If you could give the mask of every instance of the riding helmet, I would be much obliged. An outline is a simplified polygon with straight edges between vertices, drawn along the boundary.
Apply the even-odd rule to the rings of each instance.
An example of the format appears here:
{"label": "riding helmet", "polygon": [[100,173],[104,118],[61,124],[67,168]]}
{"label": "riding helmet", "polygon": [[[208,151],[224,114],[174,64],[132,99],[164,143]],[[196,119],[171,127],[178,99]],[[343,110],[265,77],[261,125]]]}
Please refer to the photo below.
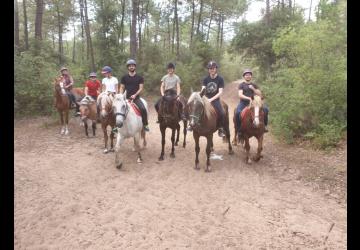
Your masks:
{"label": "riding helmet", "polygon": [[133,65],[137,66],[136,65],[136,61],[134,59],[130,59],[126,62],[126,66]]}
{"label": "riding helmet", "polygon": [[252,69],[245,69],[243,72],[242,76],[243,76],[247,73],[250,73],[252,75],[253,74],[251,70]]}
{"label": "riding helmet", "polygon": [[106,66],[104,67],[103,68],[101,73],[103,73],[101,74],[108,73],[112,72],[112,68],[108,66]]}
{"label": "riding helmet", "polygon": [[218,68],[218,64],[214,61],[210,61],[207,65],[207,68],[210,69],[216,67],[214,68]]}
{"label": "riding helmet", "polygon": [[96,77],[98,75],[94,72],[91,72],[89,75],[89,77]]}

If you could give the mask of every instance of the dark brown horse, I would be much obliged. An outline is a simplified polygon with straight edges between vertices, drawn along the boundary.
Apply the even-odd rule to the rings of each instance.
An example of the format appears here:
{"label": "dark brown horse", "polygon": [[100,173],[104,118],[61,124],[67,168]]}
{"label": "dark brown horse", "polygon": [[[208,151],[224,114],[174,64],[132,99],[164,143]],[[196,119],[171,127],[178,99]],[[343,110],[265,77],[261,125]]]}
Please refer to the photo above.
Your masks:
{"label": "dark brown horse", "polygon": [[[177,95],[173,95],[165,92],[165,94],[162,99],[159,106],[159,125],[162,137],[162,147],[161,154],[158,160],[164,160],[164,154],[165,136],[166,128],[170,128],[172,131],[171,139],[172,145],[170,157],[175,159],[174,146],[177,146],[179,141],[180,127],[179,121],[181,120],[179,106],[177,102]],[[187,121],[184,121],[184,126],[183,130],[184,136],[183,145],[184,149],[186,145],[186,137],[187,131],[186,129],[187,125]],[[186,106],[186,97],[180,96],[182,104]],[[175,142],[175,132],[177,133]]]}
{"label": "dark brown horse", "polygon": [[[207,161],[205,171],[207,172],[211,171],[210,166],[210,154],[213,149],[213,133],[218,129],[217,122],[217,117],[216,112],[214,108],[205,96],[201,97],[199,92],[193,92],[190,97],[186,106],[189,114],[190,125],[193,129],[193,135],[195,142],[195,150],[196,154],[195,165],[195,169],[199,170],[199,162],[198,155],[200,150],[199,143],[199,137],[202,136],[206,137],[207,141],[206,151],[207,157]],[[233,154],[232,145],[231,147],[230,139],[229,122],[228,107],[225,102],[221,100],[221,104],[223,109],[225,113],[225,122],[224,127],[226,138],[228,144],[229,154]]]}
{"label": "dark brown horse", "polygon": [[[97,101],[97,105],[99,105],[100,115],[100,119],[102,128],[104,135],[105,150],[103,151],[105,154],[109,152],[114,152],[114,144],[113,146],[114,134],[113,130],[116,121],[112,106],[113,101],[113,97],[112,95],[105,92],[103,92],[98,96]],[[111,127],[110,140],[110,151],[108,148],[108,138],[107,127],[109,126]]]}
{"label": "dark brown horse", "polygon": [[[61,77],[56,77],[54,83],[54,105],[57,110],[58,110],[62,127],[61,132],[62,136],[63,134],[67,135],[69,133],[68,124],[68,120],[70,105],[70,101],[69,97],[66,93]],[[84,92],[83,89],[79,88],[73,88],[72,90],[73,94],[74,92],[75,98],[80,98],[84,96]]]}
{"label": "dark brown horse", "polygon": [[[241,144],[245,141],[244,147],[246,151],[246,157],[245,159],[246,163],[251,164],[250,153],[250,146],[249,139],[254,136],[258,142],[257,154],[253,158],[254,161],[259,161],[262,157],[261,153],[263,148],[263,137],[265,129],[264,122],[264,115],[263,104],[262,100],[260,96],[255,95],[249,106],[244,109],[240,115],[241,123],[241,129],[240,127],[241,134],[241,138],[236,138],[238,129],[236,125],[235,116],[233,122],[234,120],[235,135],[233,140],[233,144],[236,145],[238,139]],[[236,110],[235,108],[234,114]]]}

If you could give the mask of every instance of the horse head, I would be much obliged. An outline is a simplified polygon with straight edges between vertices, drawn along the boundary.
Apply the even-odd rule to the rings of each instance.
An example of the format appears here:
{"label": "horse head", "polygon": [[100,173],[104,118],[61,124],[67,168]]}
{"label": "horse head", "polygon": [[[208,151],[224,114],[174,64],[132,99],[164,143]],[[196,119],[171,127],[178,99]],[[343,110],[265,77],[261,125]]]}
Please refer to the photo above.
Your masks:
{"label": "horse head", "polygon": [[116,120],[116,127],[122,128],[120,127],[122,127],[127,115],[129,108],[127,104],[126,95],[126,91],[122,94],[120,93],[115,95],[112,106],[113,110]]}
{"label": "horse head", "polygon": [[258,128],[260,125],[260,124],[264,122],[264,114],[262,109],[263,105],[263,103],[261,97],[257,95],[256,94],[253,98],[253,99],[250,104],[250,111],[251,119],[253,123],[254,127]]}
{"label": "horse head", "polygon": [[59,94],[60,95],[65,95],[66,93],[65,89],[64,88],[64,84],[62,80],[62,77],[56,77],[54,83],[55,92]]}
{"label": "horse head", "polygon": [[186,105],[186,108],[189,115],[190,120],[189,125],[194,128],[200,126],[201,117],[203,116],[204,112],[204,101],[201,97],[199,93],[200,92],[193,92],[189,98],[189,99]]}
{"label": "horse head", "polygon": [[101,118],[105,119],[112,110],[112,104],[113,100],[105,91],[98,96],[97,103],[101,109],[100,114]]}
{"label": "horse head", "polygon": [[79,106],[80,115],[80,119],[83,121],[87,120],[86,119],[89,115],[91,111],[90,108],[90,104],[93,104],[95,101],[92,97],[87,95],[79,102],[77,102]]}

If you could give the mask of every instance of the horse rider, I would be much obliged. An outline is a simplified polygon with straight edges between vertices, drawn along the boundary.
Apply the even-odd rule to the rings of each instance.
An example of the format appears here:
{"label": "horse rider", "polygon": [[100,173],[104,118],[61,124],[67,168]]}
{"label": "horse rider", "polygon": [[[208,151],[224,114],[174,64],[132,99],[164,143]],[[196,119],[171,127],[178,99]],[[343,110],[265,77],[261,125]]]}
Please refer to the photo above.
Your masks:
{"label": "horse rider", "polygon": [[[238,88],[239,89],[238,94],[240,101],[236,109],[235,115],[236,119],[236,125],[238,129],[238,136],[241,137],[240,126],[241,128],[241,120],[239,115],[246,106],[248,106],[254,95],[258,95],[262,97],[262,93],[258,86],[250,80],[252,80],[253,73],[251,69],[245,69],[242,75],[244,79],[239,85]],[[265,106],[263,107],[264,113],[264,118],[265,132],[268,132],[267,126],[268,120],[268,115],[269,109]]]}
{"label": "horse rider", "polygon": [[[203,80],[202,88],[200,92],[201,97],[204,92],[209,101],[215,109],[218,116],[218,126],[219,124],[218,132],[219,137],[225,137],[224,129],[225,119],[225,113],[221,105],[220,98],[223,91],[224,85],[224,79],[217,73],[218,65],[215,61],[211,61],[207,64],[208,74]],[[191,127],[187,127],[189,131],[192,131]]]}
{"label": "horse rider", "polygon": [[130,59],[126,62],[127,70],[128,68],[128,73],[121,78],[120,87],[120,93],[124,93],[126,89],[126,97],[127,99],[131,99],[137,106],[140,109],[143,125],[144,130],[148,132],[150,131],[148,126],[147,111],[143,103],[140,98],[140,94],[142,91],[144,87],[144,78],[136,73],[136,62],[134,59]]}
{"label": "horse rider", "polygon": [[102,92],[105,92],[112,95],[114,97],[115,94],[118,93],[118,80],[116,77],[112,76],[112,68],[108,66],[104,66],[102,69],[101,73],[106,77],[102,79]]}
{"label": "horse rider", "polygon": [[79,105],[77,104],[75,96],[72,91],[74,82],[72,77],[69,73],[67,68],[66,67],[62,67],[60,70],[61,74],[61,80],[63,83],[63,85],[67,95],[69,96],[71,108],[72,108],[76,107],[75,116],[79,116],[80,114]]}
{"label": "horse rider", "polygon": [[[96,101],[101,89],[101,84],[99,80],[97,79],[97,75],[95,72],[91,72],[89,75],[89,79],[85,82],[85,95],[89,95],[90,96]],[[97,116],[99,119],[99,107],[97,104]]]}
{"label": "horse rider", "polygon": [[[168,94],[173,96],[177,96],[177,106],[178,104],[180,118],[186,122],[186,118],[184,112],[185,104],[181,98],[180,99],[181,88],[180,84],[181,82],[180,78],[175,73],[175,66],[174,64],[170,62],[167,66],[167,72],[169,73],[162,77],[161,81],[160,92],[162,97],[156,102],[155,107],[155,108],[158,114],[159,110],[160,103],[165,94]],[[159,122],[158,120],[157,123]]]}

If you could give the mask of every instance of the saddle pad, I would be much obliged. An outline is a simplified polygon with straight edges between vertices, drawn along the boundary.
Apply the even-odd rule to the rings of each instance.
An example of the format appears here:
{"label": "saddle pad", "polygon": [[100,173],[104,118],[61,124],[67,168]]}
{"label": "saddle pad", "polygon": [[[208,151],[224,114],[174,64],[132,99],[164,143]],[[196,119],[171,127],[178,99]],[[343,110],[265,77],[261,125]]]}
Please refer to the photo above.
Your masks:
{"label": "saddle pad", "polygon": [[241,115],[241,119],[242,121],[250,110],[250,108],[248,107],[246,107],[242,110]]}
{"label": "saddle pad", "polygon": [[140,110],[134,102],[129,102],[135,112],[138,116],[141,116],[141,114]]}

